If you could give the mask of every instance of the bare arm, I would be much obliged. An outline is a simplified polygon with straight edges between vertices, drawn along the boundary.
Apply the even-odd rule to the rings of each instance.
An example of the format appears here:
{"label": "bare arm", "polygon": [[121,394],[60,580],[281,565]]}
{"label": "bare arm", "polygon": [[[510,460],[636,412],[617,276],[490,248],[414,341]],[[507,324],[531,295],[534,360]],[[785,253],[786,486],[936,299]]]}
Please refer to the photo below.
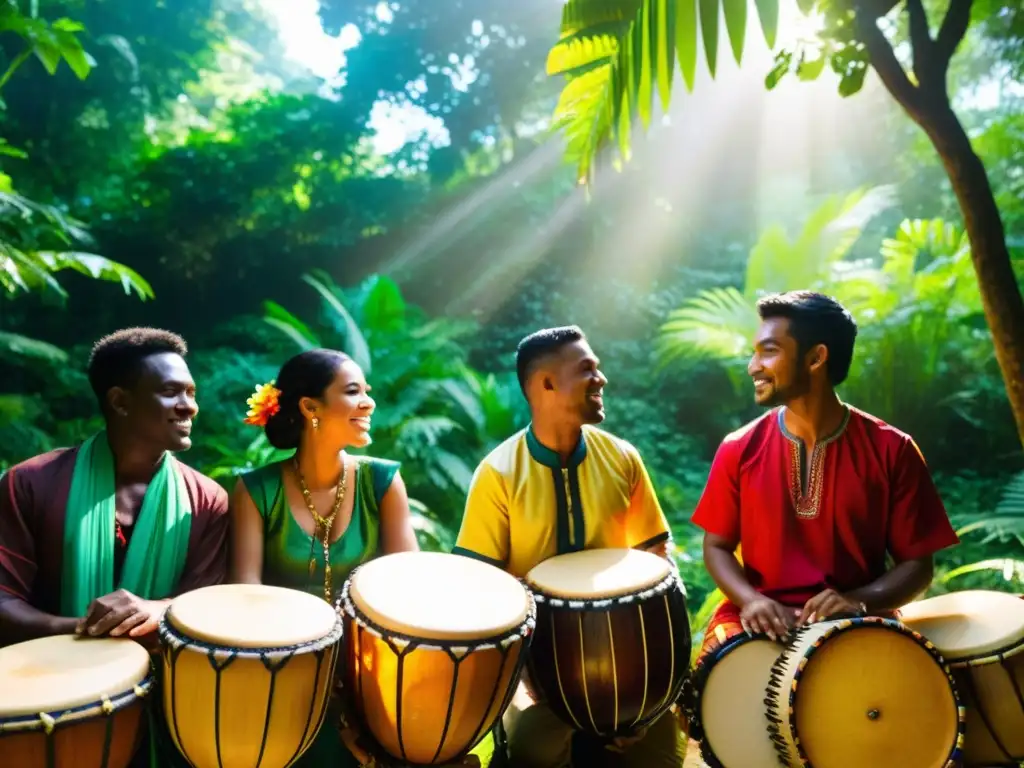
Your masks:
{"label": "bare arm", "polygon": [[934,571],[933,560],[931,556],[901,562],[874,581],[863,587],[846,594],[850,599],[859,602],[863,602],[869,612],[876,612],[894,610],[913,600],[925,591],[931,583]]}
{"label": "bare arm", "polygon": [[761,595],[750,584],[738,559],[735,554],[737,543],[715,534],[705,533],[703,541],[703,556],[706,567],[716,584],[730,601],[741,608]]}
{"label": "bare arm", "polygon": [[20,642],[55,635],[74,634],[80,619],[56,616],[39,610],[22,600],[13,596],[0,597],[0,647]]}
{"label": "bare arm", "polygon": [[381,531],[381,551],[385,554],[409,551],[419,551],[419,546],[412,524],[406,487],[400,473],[396,472],[393,481],[381,501],[380,509]]}
{"label": "bare arm", "polygon": [[230,513],[231,543],[229,577],[230,583],[241,583],[258,584],[262,583],[262,573],[264,549],[264,529],[263,520],[252,499],[243,481],[239,478],[232,493],[230,504]]}

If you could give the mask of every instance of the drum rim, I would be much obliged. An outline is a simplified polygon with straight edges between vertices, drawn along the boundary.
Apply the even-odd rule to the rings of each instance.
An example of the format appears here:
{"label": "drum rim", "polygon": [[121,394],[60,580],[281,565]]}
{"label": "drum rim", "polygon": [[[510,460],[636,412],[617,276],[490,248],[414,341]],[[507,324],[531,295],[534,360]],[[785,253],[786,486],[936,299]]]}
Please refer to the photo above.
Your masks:
{"label": "drum rim", "polygon": [[98,715],[111,716],[142,700],[151,692],[155,682],[155,677],[151,666],[145,677],[131,687],[111,696],[103,696],[89,703],[69,708],[54,709],[44,712],[10,716],[0,716],[0,736],[7,734],[40,731],[50,732],[82,721],[93,719]]}
{"label": "drum rim", "polygon": [[[458,649],[486,650],[490,648],[504,648],[511,645],[517,638],[527,642],[535,630],[537,608],[534,596],[530,589],[526,587],[527,603],[526,617],[515,626],[500,633],[473,640],[460,639],[454,640],[416,637],[381,626],[368,617],[355,603],[350,596],[350,582],[361,566],[353,570],[344,584],[335,605],[335,612],[352,620],[375,636],[386,641],[391,639],[422,650],[435,650],[447,652]],[[521,578],[516,580],[526,586]]]}
{"label": "drum rim", "polygon": [[1001,647],[981,653],[954,657],[947,660],[948,665],[952,668],[965,668],[985,666],[994,663],[998,663],[1024,653],[1024,636],[1020,639]]}
{"label": "drum rim", "polygon": [[317,653],[338,643],[342,637],[344,625],[342,620],[335,609],[335,619],[331,630],[321,638],[301,643],[278,646],[256,647],[251,646],[241,647],[225,643],[215,643],[192,637],[184,630],[174,625],[170,620],[173,609],[173,604],[165,612],[159,623],[158,632],[160,640],[164,646],[177,650],[185,648],[198,649],[218,657],[230,657],[262,660],[294,655],[298,653]]}
{"label": "drum rim", "polygon": [[685,590],[681,577],[675,569],[670,569],[669,573],[657,583],[640,589],[614,596],[597,598],[567,598],[553,595],[522,581],[539,605],[547,604],[554,608],[565,609],[578,612],[603,611],[608,609],[632,605],[636,603],[665,593],[677,585],[685,596]]}
{"label": "drum rim", "polygon": [[[771,722],[768,729],[781,760],[789,760],[789,751],[781,732],[781,724],[786,723],[794,735],[796,730],[796,714],[795,705],[801,679],[807,667],[806,663],[823,645],[827,639],[856,627],[868,625],[895,632],[912,638],[932,656],[946,676],[957,711],[957,726],[954,733],[953,741],[944,766],[957,766],[962,758],[964,746],[966,711],[948,663],[932,642],[918,632],[897,620],[873,616],[840,619],[807,648],[803,655],[803,665],[798,665],[786,699],[780,688],[770,683],[766,693],[767,713]],[[808,625],[792,633],[772,670],[774,679],[776,669],[789,657],[798,640],[815,625]],[[799,738],[794,738],[799,764],[804,768],[813,768]]]}
{"label": "drum rim", "polygon": [[[756,640],[767,640],[771,641],[767,633],[749,633],[744,631],[728,639],[728,640],[713,651],[707,654],[697,662],[691,673],[692,706],[688,718],[690,729],[690,735],[700,746],[701,758],[709,768],[725,768],[706,738],[701,716],[701,702],[705,686],[712,671],[725,656],[733,650]],[[783,644],[777,643],[781,653]]]}

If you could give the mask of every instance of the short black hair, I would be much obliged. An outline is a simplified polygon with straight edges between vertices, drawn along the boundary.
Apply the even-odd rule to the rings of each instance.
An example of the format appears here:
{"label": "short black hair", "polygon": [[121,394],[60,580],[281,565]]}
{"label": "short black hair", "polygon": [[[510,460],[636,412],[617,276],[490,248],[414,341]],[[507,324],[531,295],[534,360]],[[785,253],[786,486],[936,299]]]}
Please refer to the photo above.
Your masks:
{"label": "short black hair", "polygon": [[175,333],[160,329],[144,327],[134,327],[117,331],[102,338],[94,344],[88,362],[87,372],[90,385],[101,407],[105,410],[107,394],[112,387],[132,388],[137,383],[143,360],[152,355],[166,353],[177,354],[184,358],[187,354],[188,348],[184,339]]}
{"label": "short black hair", "polygon": [[586,336],[578,326],[573,325],[543,329],[530,334],[522,339],[517,346],[516,355],[516,365],[517,375],[521,389],[526,393],[526,383],[539,360],[569,344],[587,340]]}
{"label": "short black hair", "polygon": [[279,393],[278,400],[279,410],[267,420],[264,428],[266,436],[271,445],[282,450],[298,449],[305,424],[298,402],[304,397],[321,398],[334,379],[341,364],[352,359],[338,350],[315,348],[297,354],[285,362],[274,381]]}
{"label": "short black hair", "polygon": [[838,386],[846,380],[852,363],[855,341],[858,330],[856,322],[849,311],[833,298],[817,292],[802,290],[775,294],[763,297],[757,303],[757,310],[762,320],[777,317],[787,318],[790,322],[790,333],[797,342],[798,353],[802,356],[810,349],[820,343],[828,349],[827,372],[833,386]]}

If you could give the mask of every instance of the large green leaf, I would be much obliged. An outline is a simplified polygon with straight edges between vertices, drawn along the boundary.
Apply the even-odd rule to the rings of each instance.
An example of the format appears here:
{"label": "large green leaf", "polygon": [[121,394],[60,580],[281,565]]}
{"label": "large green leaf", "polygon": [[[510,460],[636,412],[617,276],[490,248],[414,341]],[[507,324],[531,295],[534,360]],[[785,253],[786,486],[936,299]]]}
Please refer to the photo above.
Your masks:
{"label": "large green leaf", "polygon": [[[563,9],[561,35],[547,59],[549,74],[566,74],[569,78],[555,111],[555,126],[564,130],[568,141],[567,156],[577,167],[577,176],[582,184],[590,180],[596,156],[609,141],[617,142],[621,155],[628,158],[632,120],[638,118],[646,129],[651,123],[653,94],[657,91],[663,110],[670,105],[676,59],[688,89],[693,88],[699,36],[709,71],[714,76],[717,66],[721,16],[724,20],[730,45],[737,62],[742,58],[748,17],[747,0],[568,0]],[[774,42],[778,11],[777,0],[764,0],[758,4],[758,17],[768,40]]]}

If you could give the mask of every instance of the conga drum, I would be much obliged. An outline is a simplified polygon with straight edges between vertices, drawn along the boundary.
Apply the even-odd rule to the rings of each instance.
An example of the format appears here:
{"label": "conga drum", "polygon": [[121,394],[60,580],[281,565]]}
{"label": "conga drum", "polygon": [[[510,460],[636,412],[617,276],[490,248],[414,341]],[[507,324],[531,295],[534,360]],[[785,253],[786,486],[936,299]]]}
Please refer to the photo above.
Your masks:
{"label": "conga drum", "polygon": [[357,567],[343,585],[338,608],[345,621],[345,662],[342,683],[346,702],[364,731],[371,734],[379,760],[415,766],[440,765],[461,760],[494,726],[514,694],[535,620],[535,609],[531,595],[519,580],[494,566],[461,555],[426,552],[404,552],[381,557]]}
{"label": "conga drum", "polygon": [[676,571],[665,558],[636,549],[596,549],[555,556],[534,567],[525,578],[537,602],[537,626],[528,661],[529,680],[558,717],[575,729],[598,737],[631,736],[657,719],[674,704],[689,673],[691,640],[684,589]]}
{"label": "conga drum", "polygon": [[782,765],[797,768],[862,768],[866,766],[898,766],[902,768],[954,768],[962,756],[964,716],[957,691],[940,654],[929,641],[895,620],[870,617],[819,622],[795,631],[772,668],[766,698],[770,733]]}
{"label": "conga drum", "polygon": [[901,609],[901,621],[926,637],[933,643],[949,664],[966,709],[965,766],[1017,765],[1024,760],[1024,601],[1011,594],[992,591],[962,591],[939,596],[912,603]]}
{"label": "conga drum", "polygon": [[131,639],[84,638],[68,635],[31,640],[0,649],[0,767],[9,768],[125,768],[133,758],[144,730],[145,698],[153,684],[149,652]]}
{"label": "conga drum", "polygon": [[693,684],[695,696],[691,736],[700,743],[702,761],[711,768],[779,768],[779,757],[768,729],[771,724],[768,718],[765,701],[772,669],[784,646],[763,634],[750,635],[740,630],[720,639],[720,646],[703,657],[696,665],[693,674]]}
{"label": "conga drum", "polygon": [[196,768],[287,768],[311,745],[326,716],[343,625],[332,607],[322,599],[296,590],[261,585],[227,584],[198,589],[175,598],[161,621],[159,632],[162,648],[164,713],[172,740],[183,756]]}

